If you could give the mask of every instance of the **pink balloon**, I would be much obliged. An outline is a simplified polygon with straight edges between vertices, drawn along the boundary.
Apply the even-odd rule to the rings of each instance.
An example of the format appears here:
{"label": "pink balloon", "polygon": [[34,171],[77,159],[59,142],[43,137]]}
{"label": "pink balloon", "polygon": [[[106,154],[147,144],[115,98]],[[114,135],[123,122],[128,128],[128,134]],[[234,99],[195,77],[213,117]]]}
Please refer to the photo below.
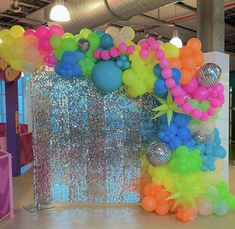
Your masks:
{"label": "pink balloon", "polygon": [[121,42],[118,47],[119,52],[122,53],[126,53],[127,51],[127,45],[123,42]]}
{"label": "pink balloon", "polygon": [[155,41],[152,43],[151,42],[151,46],[150,44],[152,50],[158,50],[160,46],[159,42]]}
{"label": "pink balloon", "polygon": [[110,58],[109,51],[107,50],[103,50],[101,53],[101,58],[104,60],[109,60]]}
{"label": "pink balloon", "polygon": [[160,49],[155,52],[155,57],[159,60],[163,59],[165,56],[165,54],[163,50]]}
{"label": "pink balloon", "polygon": [[193,119],[200,119],[202,115],[202,111],[200,109],[197,108],[193,109],[193,110],[191,114]]}
{"label": "pink balloon", "polygon": [[36,31],[32,29],[28,29],[24,32],[24,36],[31,35],[36,35]]}
{"label": "pink balloon", "polygon": [[127,47],[127,52],[129,55],[133,54],[135,50],[135,46],[133,45]]}
{"label": "pink balloon", "polygon": [[210,102],[213,107],[217,108],[221,106],[220,100],[216,99],[212,99],[211,102]]}
{"label": "pink balloon", "polygon": [[48,39],[40,39],[39,44],[39,50],[41,51],[50,52],[52,49],[50,43]]}
{"label": "pink balloon", "polygon": [[184,103],[184,97],[182,96],[176,96],[174,99],[175,103],[178,105],[183,105]]}
{"label": "pink balloon", "polygon": [[208,120],[208,113],[206,112],[202,112],[201,118],[200,119],[201,121],[205,121]]}
{"label": "pink balloon", "polygon": [[[172,74],[172,72],[171,68],[167,68],[169,67],[165,68],[162,70],[162,77],[166,79],[171,78]],[[173,79],[172,79],[173,81],[175,80]]]}
{"label": "pink balloon", "polygon": [[149,55],[149,51],[146,49],[141,49],[139,53],[140,57],[143,59],[147,59]]}
{"label": "pink balloon", "polygon": [[206,88],[202,87],[198,87],[193,93],[193,98],[200,102],[205,101],[208,97],[208,92]]}
{"label": "pink balloon", "polygon": [[113,49],[112,47],[109,51],[111,57],[117,57],[119,54],[118,49],[113,47]]}
{"label": "pink balloon", "polygon": [[175,82],[174,79],[170,78],[168,78],[165,82],[165,84],[167,88],[171,88],[175,86]]}
{"label": "pink balloon", "polygon": [[156,41],[154,37],[148,37],[146,40],[149,46],[152,46],[150,45]]}
{"label": "pink balloon", "polygon": [[160,66],[161,68],[165,68],[169,66],[169,62],[166,58],[162,58],[161,60],[160,58]]}
{"label": "pink balloon", "polygon": [[97,59],[100,59],[101,55],[101,50],[96,50],[93,52],[93,56]]}
{"label": "pink balloon", "polygon": [[148,49],[149,46],[148,45],[147,41],[143,40],[145,41],[140,41],[140,43],[139,44],[142,49]]}
{"label": "pink balloon", "polygon": [[187,103],[184,103],[182,107],[182,111],[187,114],[190,114],[193,108],[192,109],[192,105],[186,102]]}
{"label": "pink balloon", "polygon": [[215,114],[216,110],[215,108],[211,107],[210,107],[207,112],[209,116],[213,116]]}
{"label": "pink balloon", "polygon": [[217,83],[215,86],[216,90],[219,92],[223,92],[224,90],[224,85],[221,83]]}
{"label": "pink balloon", "polygon": [[179,96],[182,95],[181,87],[177,86],[173,86],[175,87],[171,88],[171,93],[175,98],[175,96]]}
{"label": "pink balloon", "polygon": [[192,79],[189,83],[183,86],[184,90],[185,90],[189,93],[190,93],[197,89],[198,85],[198,81],[196,79]]}
{"label": "pink balloon", "polygon": [[49,31],[51,36],[58,35],[63,36],[64,34],[64,30],[62,26],[58,24],[56,24],[52,25],[49,29]]}
{"label": "pink balloon", "polygon": [[42,26],[39,26],[36,30],[36,36],[39,38],[43,38],[43,39],[51,37],[50,36],[49,28],[45,26],[40,25]]}

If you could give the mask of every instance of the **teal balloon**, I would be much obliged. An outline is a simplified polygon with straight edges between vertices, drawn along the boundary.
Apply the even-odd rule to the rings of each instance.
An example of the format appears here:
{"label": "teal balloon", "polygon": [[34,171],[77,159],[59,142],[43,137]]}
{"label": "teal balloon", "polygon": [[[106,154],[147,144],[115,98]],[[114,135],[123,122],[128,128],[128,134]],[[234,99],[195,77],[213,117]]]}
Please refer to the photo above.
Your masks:
{"label": "teal balloon", "polygon": [[217,200],[214,204],[213,208],[214,212],[215,215],[222,216],[226,214],[228,210],[228,207],[225,201],[223,200],[219,200],[221,199]]}
{"label": "teal balloon", "polygon": [[122,84],[122,73],[121,69],[116,66],[114,61],[102,61],[98,63],[97,63],[94,68],[92,74],[92,79],[96,87],[101,90],[105,92],[113,92],[117,90]]}

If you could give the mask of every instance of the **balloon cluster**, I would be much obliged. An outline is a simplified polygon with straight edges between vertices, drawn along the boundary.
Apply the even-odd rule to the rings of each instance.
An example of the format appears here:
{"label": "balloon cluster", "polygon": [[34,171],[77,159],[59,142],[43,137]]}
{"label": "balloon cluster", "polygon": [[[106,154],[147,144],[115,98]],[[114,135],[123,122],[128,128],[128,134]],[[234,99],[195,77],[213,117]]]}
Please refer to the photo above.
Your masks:
{"label": "balloon cluster", "polygon": [[150,212],[154,211],[157,214],[161,216],[167,215],[169,212],[174,211],[174,200],[170,200],[166,199],[170,196],[170,194],[163,186],[154,184],[152,183],[147,183],[144,187],[143,191],[144,197],[141,203],[142,206],[145,211]]}
{"label": "balloon cluster", "polygon": [[122,70],[126,70],[129,69],[131,64],[129,59],[128,56],[124,55],[120,55],[117,59],[116,62],[116,66],[122,69]]}
{"label": "balloon cluster", "polygon": [[134,32],[133,28],[126,26],[124,26],[120,31],[118,28],[114,27],[109,27],[106,31],[106,33],[111,35],[113,37],[113,41],[115,45],[119,44],[123,42],[133,41],[132,40],[134,39],[135,35],[135,30]]}
{"label": "balloon cluster", "polygon": [[172,171],[172,172],[176,173],[187,174],[198,172],[201,170],[202,163],[202,159],[200,153],[200,151],[196,149],[197,150],[189,150],[187,147],[183,146],[179,146],[173,154],[171,161],[169,162],[169,166]]}
{"label": "balloon cluster", "polygon": [[161,120],[162,122],[158,136],[159,140],[168,144],[171,150],[175,150],[178,147],[182,145],[186,146],[190,149],[194,147],[196,142],[195,141],[193,137],[189,128],[187,127],[190,121],[189,116],[182,114],[178,114],[174,113],[170,125],[168,126],[166,118],[163,117]]}
{"label": "balloon cluster", "polygon": [[221,159],[225,158],[226,154],[226,151],[222,145],[221,147],[221,141],[219,137],[219,132],[217,128],[215,128],[213,134],[213,141],[208,144],[205,142],[206,140],[206,138],[195,147],[196,149],[200,150],[203,163],[202,167],[202,171],[209,171],[207,170],[214,171],[216,168],[215,161],[217,158],[221,158]]}

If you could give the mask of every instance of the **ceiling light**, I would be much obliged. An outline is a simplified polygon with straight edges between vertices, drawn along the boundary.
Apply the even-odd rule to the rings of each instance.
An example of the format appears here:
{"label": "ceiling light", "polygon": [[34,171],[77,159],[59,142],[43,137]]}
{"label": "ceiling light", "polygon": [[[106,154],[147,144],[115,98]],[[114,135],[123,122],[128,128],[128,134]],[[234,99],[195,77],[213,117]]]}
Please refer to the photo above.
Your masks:
{"label": "ceiling light", "polygon": [[70,14],[68,10],[64,5],[64,1],[61,1],[58,3],[51,9],[50,14],[50,19],[54,21],[63,22],[70,21]]}
{"label": "ceiling light", "polygon": [[173,37],[170,41],[170,43],[174,45],[179,48],[181,48],[183,45],[181,40],[178,35],[178,31],[176,30],[174,30],[173,33]]}

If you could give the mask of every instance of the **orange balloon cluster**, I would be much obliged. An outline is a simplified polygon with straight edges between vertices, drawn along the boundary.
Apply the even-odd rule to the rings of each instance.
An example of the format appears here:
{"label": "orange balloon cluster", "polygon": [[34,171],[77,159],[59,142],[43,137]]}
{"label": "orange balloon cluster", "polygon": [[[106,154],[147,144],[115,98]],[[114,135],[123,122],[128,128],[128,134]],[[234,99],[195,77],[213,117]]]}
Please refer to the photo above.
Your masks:
{"label": "orange balloon cluster", "polygon": [[189,83],[192,78],[192,77],[196,76],[197,69],[204,63],[204,56],[201,50],[201,44],[200,40],[196,38],[192,38],[187,42],[186,46],[183,46],[180,50],[180,54],[178,58],[171,58],[169,59],[170,65],[170,67],[175,68],[177,68],[181,70],[181,76],[180,83],[184,85],[185,84]]}
{"label": "orange balloon cluster", "polygon": [[149,183],[144,186],[143,194],[144,192],[144,197],[141,204],[144,210],[148,212],[156,211],[155,212],[155,213],[161,216],[168,214],[171,211],[173,211],[174,200],[167,200],[167,199],[170,195],[171,194],[167,191],[165,189],[163,186],[158,185],[151,183]]}

